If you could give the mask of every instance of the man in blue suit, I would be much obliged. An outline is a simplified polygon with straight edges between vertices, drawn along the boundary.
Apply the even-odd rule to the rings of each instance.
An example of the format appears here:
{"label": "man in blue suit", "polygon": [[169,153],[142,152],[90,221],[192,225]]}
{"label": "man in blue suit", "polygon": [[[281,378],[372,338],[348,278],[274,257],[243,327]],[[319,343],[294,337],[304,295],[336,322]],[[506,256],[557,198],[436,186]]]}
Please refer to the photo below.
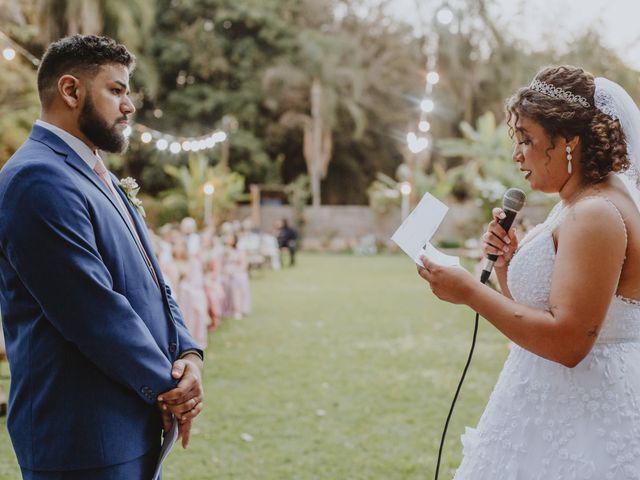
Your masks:
{"label": "man in blue suit", "polygon": [[53,43],[44,55],[38,73],[38,90],[43,110],[28,139],[0,171],[0,304],[11,376],[8,428],[24,480],[150,480],[158,457],[162,428],[166,430],[175,416],[186,448],[192,421],[202,411],[202,351],[189,334],[155,259],[145,226],[133,200],[106,169],[97,151],[123,152],[128,145],[123,131],[135,109],[129,98],[129,78],[135,60],[125,47],[103,36],[73,36]]}

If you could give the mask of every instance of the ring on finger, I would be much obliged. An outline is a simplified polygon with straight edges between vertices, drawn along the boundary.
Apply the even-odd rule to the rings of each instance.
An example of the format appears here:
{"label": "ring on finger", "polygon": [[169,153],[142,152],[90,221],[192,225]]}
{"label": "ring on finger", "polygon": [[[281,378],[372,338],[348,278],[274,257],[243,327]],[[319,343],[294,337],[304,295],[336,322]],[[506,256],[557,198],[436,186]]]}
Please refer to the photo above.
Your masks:
{"label": "ring on finger", "polygon": [[199,401],[194,398],[195,399],[192,399],[194,403],[194,406],[188,411],[191,412],[200,404],[200,401]]}

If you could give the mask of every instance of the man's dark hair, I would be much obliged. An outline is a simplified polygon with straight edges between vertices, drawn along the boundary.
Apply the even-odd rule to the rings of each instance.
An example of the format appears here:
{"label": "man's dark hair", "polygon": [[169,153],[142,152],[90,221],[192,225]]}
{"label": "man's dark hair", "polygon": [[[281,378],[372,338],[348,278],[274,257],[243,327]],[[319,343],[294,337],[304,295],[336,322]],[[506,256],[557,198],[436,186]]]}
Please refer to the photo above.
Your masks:
{"label": "man's dark hair", "polygon": [[43,106],[47,106],[55,97],[58,79],[65,74],[77,75],[82,74],[94,75],[101,66],[109,64],[121,64],[128,68],[131,73],[135,66],[135,57],[122,45],[107,37],[92,35],[75,35],[58,40],[51,44],[43,56],[38,70],[37,83],[40,100]]}

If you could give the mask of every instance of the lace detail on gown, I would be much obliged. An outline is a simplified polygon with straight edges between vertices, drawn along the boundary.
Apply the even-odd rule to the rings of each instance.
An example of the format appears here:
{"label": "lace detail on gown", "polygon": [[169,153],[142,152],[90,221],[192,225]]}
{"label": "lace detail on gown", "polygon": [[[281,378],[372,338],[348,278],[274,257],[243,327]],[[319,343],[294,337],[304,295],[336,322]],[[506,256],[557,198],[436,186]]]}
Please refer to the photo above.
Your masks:
{"label": "lace detail on gown", "polygon": [[[580,364],[572,368],[544,359],[516,345],[512,348],[476,429],[468,428],[462,438],[464,458],[455,476],[455,480],[567,480],[578,479],[609,480],[640,479],[640,301],[614,296],[593,349]],[[556,205],[543,224],[536,227],[523,240],[510,265],[508,279],[510,291],[517,302],[541,309],[548,309],[555,250],[552,232],[564,217],[564,209]]]}

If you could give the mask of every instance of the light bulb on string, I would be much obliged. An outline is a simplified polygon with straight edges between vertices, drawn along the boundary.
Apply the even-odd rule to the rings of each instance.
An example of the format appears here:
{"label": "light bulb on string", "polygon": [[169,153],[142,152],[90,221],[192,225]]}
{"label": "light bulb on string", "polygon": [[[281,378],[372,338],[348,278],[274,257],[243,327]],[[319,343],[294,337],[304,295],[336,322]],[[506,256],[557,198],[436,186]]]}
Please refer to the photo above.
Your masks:
{"label": "light bulb on string", "polygon": [[420,104],[420,107],[423,112],[428,113],[433,111],[435,107],[435,105],[434,100],[426,98],[428,99],[423,99]]}
{"label": "light bulb on string", "polygon": [[425,120],[421,120],[423,121],[420,121],[418,126],[420,131],[425,133],[429,131],[431,126],[429,122]]}
{"label": "light bulb on string", "polygon": [[207,182],[204,186],[204,191],[205,195],[213,195],[215,192],[215,187],[211,182]]}
{"label": "light bulb on string", "polygon": [[424,137],[418,137],[414,132],[410,132],[407,136],[407,141],[409,150],[413,153],[419,153],[428,147],[429,143],[428,139]]}
{"label": "light bulb on string", "polygon": [[448,25],[453,21],[454,17],[454,15],[451,9],[446,6],[442,8],[437,12],[436,17],[439,22],[444,25]]}
{"label": "light bulb on string", "polygon": [[16,56],[16,52],[12,47],[8,47],[4,49],[2,53],[4,58],[8,61],[12,61]]}
{"label": "light bulb on string", "polygon": [[426,75],[426,79],[429,84],[434,85],[438,83],[439,79],[439,74],[433,70]]}
{"label": "light bulb on string", "polygon": [[211,138],[217,143],[222,142],[224,142],[227,138],[227,134],[223,131],[218,131],[213,134]]}
{"label": "light bulb on string", "polygon": [[[191,150],[196,151],[215,147],[216,144],[227,140],[227,133],[221,130],[213,132],[207,136],[196,138],[182,140],[178,140],[173,135],[153,130],[142,124],[136,124],[132,125],[127,125],[122,132],[125,137],[130,137],[134,132],[134,130],[141,131],[139,141],[144,144],[150,144],[156,137],[155,146],[158,151],[164,151],[168,149],[173,153],[177,153]],[[34,56],[24,48],[7,36],[4,32],[0,31],[0,37],[4,37],[8,42],[2,50],[2,55],[5,60],[10,61],[14,60],[19,53],[28,59],[36,68],[40,63],[39,59]],[[186,79],[186,83],[193,83],[194,77],[186,73],[188,72],[179,71],[180,84],[184,84],[184,79]],[[235,128],[234,123],[237,123],[233,116],[227,115],[222,120],[225,125],[232,130]],[[157,108],[152,111],[155,118],[162,118],[164,114],[163,109]],[[205,26],[205,30],[212,30],[214,26],[212,21]],[[230,28],[232,24],[229,20],[224,26]]]}

